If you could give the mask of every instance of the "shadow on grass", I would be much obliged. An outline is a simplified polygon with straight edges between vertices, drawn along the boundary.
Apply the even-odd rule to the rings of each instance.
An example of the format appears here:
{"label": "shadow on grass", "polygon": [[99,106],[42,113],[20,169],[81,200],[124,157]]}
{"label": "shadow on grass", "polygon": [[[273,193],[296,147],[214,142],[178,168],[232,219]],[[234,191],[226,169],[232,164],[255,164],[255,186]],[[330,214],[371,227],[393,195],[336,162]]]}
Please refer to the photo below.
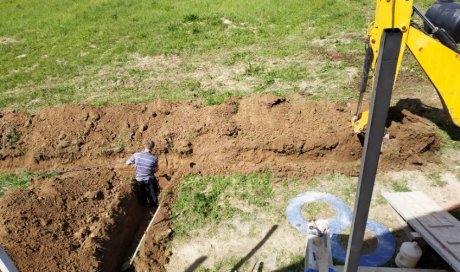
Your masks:
{"label": "shadow on grass", "polygon": [[404,116],[402,112],[403,110],[407,110],[413,114],[417,115],[421,117],[429,120],[436,124],[439,128],[447,133],[452,140],[456,141],[460,141],[460,129],[454,125],[447,112],[442,109],[435,108],[424,104],[422,102],[420,99],[414,99],[408,98],[399,100],[396,105],[390,108],[389,118],[394,121],[401,122]]}
{"label": "shadow on grass", "polygon": [[199,268],[202,263],[209,257],[205,256],[201,256],[192,263],[189,267],[184,270],[184,272],[192,272]]}
{"label": "shadow on grass", "polygon": [[[250,259],[266,242],[273,234],[276,230],[278,227],[278,225],[273,225],[261,241],[245,256],[236,264],[234,265],[230,271],[238,271],[244,263]],[[263,263],[262,261],[259,265],[258,271],[262,271],[263,267]]]}
{"label": "shadow on grass", "polygon": [[[243,264],[251,258],[267,241],[273,234],[276,230],[278,227],[278,225],[273,225],[270,229],[262,239],[255,247],[251,249],[251,251],[235,264],[230,271],[239,271],[239,270],[243,265]],[[192,272],[199,268],[202,263],[209,257],[206,256],[201,256],[201,257],[194,261],[189,267],[184,270],[184,272]],[[257,271],[263,271],[264,263],[261,261],[258,265]],[[255,267],[258,264],[255,264],[252,270],[254,271]]]}

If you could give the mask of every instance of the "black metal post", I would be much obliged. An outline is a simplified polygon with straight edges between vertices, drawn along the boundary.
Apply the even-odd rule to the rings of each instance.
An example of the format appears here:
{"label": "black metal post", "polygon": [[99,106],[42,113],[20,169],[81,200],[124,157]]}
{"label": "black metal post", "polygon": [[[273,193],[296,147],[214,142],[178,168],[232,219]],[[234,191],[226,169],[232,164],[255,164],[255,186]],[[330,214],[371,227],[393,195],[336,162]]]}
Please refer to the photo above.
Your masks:
{"label": "black metal post", "polygon": [[383,32],[376,67],[376,72],[368,122],[365,139],[357,193],[356,195],[350,236],[348,245],[344,271],[349,272],[354,272],[358,270],[359,261],[369,210],[380,154],[391,97],[393,87],[396,74],[397,64],[402,42],[402,34],[399,30],[388,29]]}

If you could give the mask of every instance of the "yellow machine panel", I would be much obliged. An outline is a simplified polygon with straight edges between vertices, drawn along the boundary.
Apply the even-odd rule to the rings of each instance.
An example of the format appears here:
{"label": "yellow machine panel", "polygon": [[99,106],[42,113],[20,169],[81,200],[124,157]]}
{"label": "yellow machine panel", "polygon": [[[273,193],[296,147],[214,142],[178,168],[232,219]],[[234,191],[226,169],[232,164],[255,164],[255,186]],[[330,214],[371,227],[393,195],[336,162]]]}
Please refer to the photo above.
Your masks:
{"label": "yellow machine panel", "polygon": [[[413,0],[393,0],[389,1],[385,0],[376,0],[376,11],[375,20],[368,32],[369,37],[374,56],[378,56],[382,33],[384,29],[400,29],[403,33],[403,37],[397,71],[398,72],[400,67],[407,37],[407,32],[409,29],[411,19]],[[373,59],[372,67],[374,70],[377,59]]]}
{"label": "yellow machine panel", "polygon": [[[407,46],[437,90],[445,109],[449,114],[454,124],[460,127],[460,54],[454,51],[456,45],[450,48],[426,33],[411,25],[412,15],[414,11],[421,13],[419,9],[414,6],[413,0],[376,0],[376,9],[375,20],[371,25],[368,31],[369,40],[369,44],[372,50],[373,56],[370,67],[375,71],[383,31],[386,29],[398,29],[403,33],[402,42],[397,65],[396,76],[397,77],[401,64],[405,47]],[[368,119],[368,112],[359,112],[360,107],[359,105],[357,114],[352,118],[352,125],[355,133],[360,133],[364,131],[367,125]]]}
{"label": "yellow machine panel", "polygon": [[460,55],[445,46],[438,41],[428,36],[418,29],[411,27],[408,34],[407,43],[408,47],[431,81],[436,88],[446,110],[448,112],[456,126],[460,126]]}

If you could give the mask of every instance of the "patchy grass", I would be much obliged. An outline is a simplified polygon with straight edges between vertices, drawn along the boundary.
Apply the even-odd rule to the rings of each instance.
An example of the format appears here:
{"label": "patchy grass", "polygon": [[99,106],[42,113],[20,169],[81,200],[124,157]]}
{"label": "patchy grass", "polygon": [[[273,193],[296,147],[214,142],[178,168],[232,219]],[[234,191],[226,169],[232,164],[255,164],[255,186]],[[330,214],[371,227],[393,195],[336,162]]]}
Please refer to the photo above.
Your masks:
{"label": "patchy grass", "polygon": [[231,218],[236,214],[243,214],[248,212],[248,208],[252,206],[259,207],[264,207],[268,206],[270,198],[273,194],[271,174],[266,173],[246,175],[234,174],[230,176],[210,176],[206,177],[198,176],[188,176],[183,179],[177,189],[177,198],[173,207],[173,212],[181,215],[174,220],[174,229],[176,237],[188,235],[193,231],[203,227],[216,225],[225,219]]}
{"label": "patchy grass", "polygon": [[375,192],[375,197],[373,199],[373,203],[378,206],[383,205],[387,202],[386,201],[385,199],[380,192]]}
{"label": "patchy grass", "polygon": [[255,76],[260,75],[264,72],[265,68],[263,66],[254,64],[250,62],[246,65],[246,67],[243,75],[246,76]]}
{"label": "patchy grass", "polygon": [[16,147],[17,142],[19,141],[21,136],[14,125],[8,124],[7,123],[4,133],[3,137],[1,137],[2,139],[2,148],[9,147]]}
{"label": "patchy grass", "polygon": [[[11,0],[0,3],[0,102],[0,109],[12,109],[33,111],[50,106],[72,103],[87,103],[97,105],[129,103],[143,103],[157,99],[178,100],[202,100],[206,105],[221,104],[226,98],[264,92],[286,95],[296,92],[305,92],[311,99],[340,101],[356,99],[357,74],[364,56],[363,43],[367,27],[373,16],[374,3],[362,0],[350,1],[291,0],[282,2],[274,0],[234,1],[192,1],[143,0],[132,2],[95,0],[71,1],[50,0],[46,6],[35,0]],[[432,1],[422,0],[417,3],[425,10]],[[197,82],[191,86],[181,82],[191,78]]]}
{"label": "patchy grass", "polygon": [[443,181],[441,174],[437,172],[430,172],[432,173],[427,173],[426,176],[431,182],[431,186],[436,187],[443,187],[448,184],[447,183],[444,179]]}
{"label": "patchy grass", "polygon": [[307,69],[306,68],[299,65],[290,65],[286,67],[277,68],[273,69],[267,73],[267,81],[274,80],[295,81],[296,81],[309,78],[309,74]]}
{"label": "patchy grass", "polygon": [[224,64],[228,66],[232,66],[240,62],[244,62],[251,61],[255,59],[255,55],[254,52],[250,51],[240,51],[242,52],[237,52],[231,53],[231,55],[225,59]]}
{"label": "patchy grass", "polygon": [[[240,261],[239,258],[240,257],[233,256],[226,258],[227,259],[220,260],[216,263],[212,269],[210,268],[206,268],[202,267],[197,270],[200,272],[213,272],[224,271],[228,270],[229,267],[233,267],[234,265]],[[249,271],[250,269],[250,264],[249,262],[245,262],[239,267],[240,271]],[[234,270],[229,270],[232,271]]]}
{"label": "patchy grass", "polygon": [[[197,72],[207,73],[222,65],[233,69],[240,64],[247,65],[246,74],[255,75],[259,81],[275,81],[285,83],[266,90],[275,92],[283,90],[293,82],[311,80],[316,71],[306,71],[295,64],[283,65],[286,61],[298,59],[305,63],[315,58],[325,63],[332,61],[317,54],[317,48],[347,54],[361,52],[362,46],[355,38],[346,38],[350,34],[354,37],[363,35],[374,4],[363,0],[350,2],[338,1],[312,1],[308,3],[298,0],[283,2],[272,0],[238,1],[148,1],[144,0],[133,2],[117,1],[61,1],[53,0],[44,5],[34,0],[16,1],[5,1],[0,4],[0,37],[7,42],[0,43],[0,104],[0,108],[34,110],[49,106],[71,103],[89,103],[99,105],[126,103],[141,103],[159,98],[172,99],[202,99],[208,104],[220,103],[227,97],[260,91],[260,84],[256,82],[247,89],[237,86],[209,87],[205,83],[194,96],[177,87],[179,79],[191,76],[202,82]],[[143,57],[166,58],[158,71],[136,65]],[[262,74],[258,69],[267,61],[277,68],[265,70]],[[182,59],[176,66],[168,60],[172,55]],[[346,67],[360,67],[360,60],[348,63]],[[329,86],[318,87],[318,91],[327,90]],[[194,64],[198,62],[205,63],[205,67]],[[314,40],[325,40],[318,45]],[[341,68],[332,64],[334,71]],[[292,91],[303,89],[291,87]]]}
{"label": "patchy grass", "polygon": [[396,180],[392,181],[392,189],[396,192],[409,192],[411,191],[408,185],[408,181],[405,179],[398,179],[400,180]]}
{"label": "patchy grass", "polygon": [[437,131],[438,134],[442,137],[441,148],[443,150],[448,150],[452,149],[456,150],[460,150],[460,133],[457,127],[452,124],[446,124],[444,120],[443,122],[439,122],[440,127]]}
{"label": "patchy grass", "polygon": [[335,210],[328,204],[320,202],[313,202],[315,203],[310,203],[302,207],[301,213],[303,217],[310,220],[323,219],[333,218],[335,215]]}
{"label": "patchy grass", "polygon": [[[276,231],[267,243],[249,260],[245,261],[240,270],[250,270],[264,261],[266,270],[295,271],[303,267],[303,256],[305,248],[305,237],[292,228],[286,218],[285,213],[288,200],[303,192],[312,191],[330,193],[345,201],[352,210],[355,198],[357,178],[353,178],[338,174],[319,176],[306,180],[298,178],[292,178],[273,181],[270,174],[254,174],[245,176],[235,174],[230,176],[208,177],[190,176],[185,178],[179,186],[178,190],[179,194],[173,208],[173,214],[182,214],[174,219],[174,230],[176,235],[171,249],[179,254],[171,260],[176,271],[183,260],[173,259],[190,251],[190,246],[194,245],[193,250],[209,257],[212,263],[204,264],[205,268],[198,271],[216,271],[229,270],[240,260],[262,239],[263,231],[268,226],[275,224],[281,228]],[[335,216],[335,210],[326,204],[316,202],[305,205],[301,210],[302,216],[306,219],[327,219]],[[370,218],[384,223],[389,214],[383,211],[388,207],[381,207],[384,202],[383,198],[380,194],[375,194],[373,201],[379,207],[372,207]],[[207,243],[200,243],[204,238],[213,241],[211,249]],[[370,233],[366,232],[369,241],[373,237]],[[373,249],[370,242],[369,250]],[[350,230],[344,230],[344,235]],[[247,244],[251,245],[246,249]]]}
{"label": "patchy grass", "polygon": [[282,272],[299,271],[304,271],[305,269],[305,259],[304,252],[300,252],[296,254],[291,252],[292,253],[285,253],[286,256],[280,256],[280,259],[282,259],[279,263],[279,267],[284,267],[275,271],[278,271]]}
{"label": "patchy grass", "polygon": [[[281,181],[280,195],[284,198],[286,204],[287,200],[295,196],[295,194],[308,191],[313,191],[329,193],[338,197],[349,205],[353,204],[356,195],[357,179],[340,174],[327,174],[329,175],[317,176],[312,178],[304,182],[302,182],[296,179],[286,179]],[[325,207],[318,203],[316,208]]]}
{"label": "patchy grass", "polygon": [[6,191],[12,188],[23,188],[27,187],[28,183],[34,178],[49,178],[57,175],[57,172],[37,172],[23,171],[16,173],[8,173],[0,174],[0,197],[2,197]]}

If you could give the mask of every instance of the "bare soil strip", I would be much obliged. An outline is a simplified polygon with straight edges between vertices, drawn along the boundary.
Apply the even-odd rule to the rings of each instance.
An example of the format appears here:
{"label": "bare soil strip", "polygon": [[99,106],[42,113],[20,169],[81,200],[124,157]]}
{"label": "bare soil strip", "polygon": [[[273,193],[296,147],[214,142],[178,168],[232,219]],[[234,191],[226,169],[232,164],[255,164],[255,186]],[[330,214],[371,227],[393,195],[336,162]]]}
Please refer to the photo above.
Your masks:
{"label": "bare soil strip", "polygon": [[[174,185],[186,174],[212,175],[236,172],[247,173],[262,171],[271,171],[276,179],[295,176],[306,177],[329,173],[358,174],[361,152],[361,142],[351,131],[350,122],[352,108],[348,105],[309,101],[299,95],[283,98],[270,95],[260,95],[254,97],[230,100],[221,105],[205,107],[195,102],[171,102],[159,101],[144,105],[125,105],[106,107],[97,107],[78,105],[46,109],[35,114],[8,112],[0,113],[0,171],[7,172],[22,168],[33,170],[56,170],[103,165],[89,171],[71,172],[46,180],[36,180],[26,189],[9,191],[0,201],[0,241],[22,271],[116,270],[124,261],[130,244],[146,217],[145,211],[138,206],[127,178],[131,174],[129,169],[121,168],[113,164],[125,161],[131,153],[140,149],[144,140],[153,139],[156,144],[155,151],[160,161],[159,181],[162,188],[164,205],[135,263],[137,270],[165,271],[164,265],[169,259],[165,244],[171,237],[170,208],[174,198]],[[394,119],[389,123],[388,136],[383,146],[380,169],[391,170],[416,168],[428,162],[436,161],[440,140],[430,123],[402,108],[393,108],[389,114]]]}

